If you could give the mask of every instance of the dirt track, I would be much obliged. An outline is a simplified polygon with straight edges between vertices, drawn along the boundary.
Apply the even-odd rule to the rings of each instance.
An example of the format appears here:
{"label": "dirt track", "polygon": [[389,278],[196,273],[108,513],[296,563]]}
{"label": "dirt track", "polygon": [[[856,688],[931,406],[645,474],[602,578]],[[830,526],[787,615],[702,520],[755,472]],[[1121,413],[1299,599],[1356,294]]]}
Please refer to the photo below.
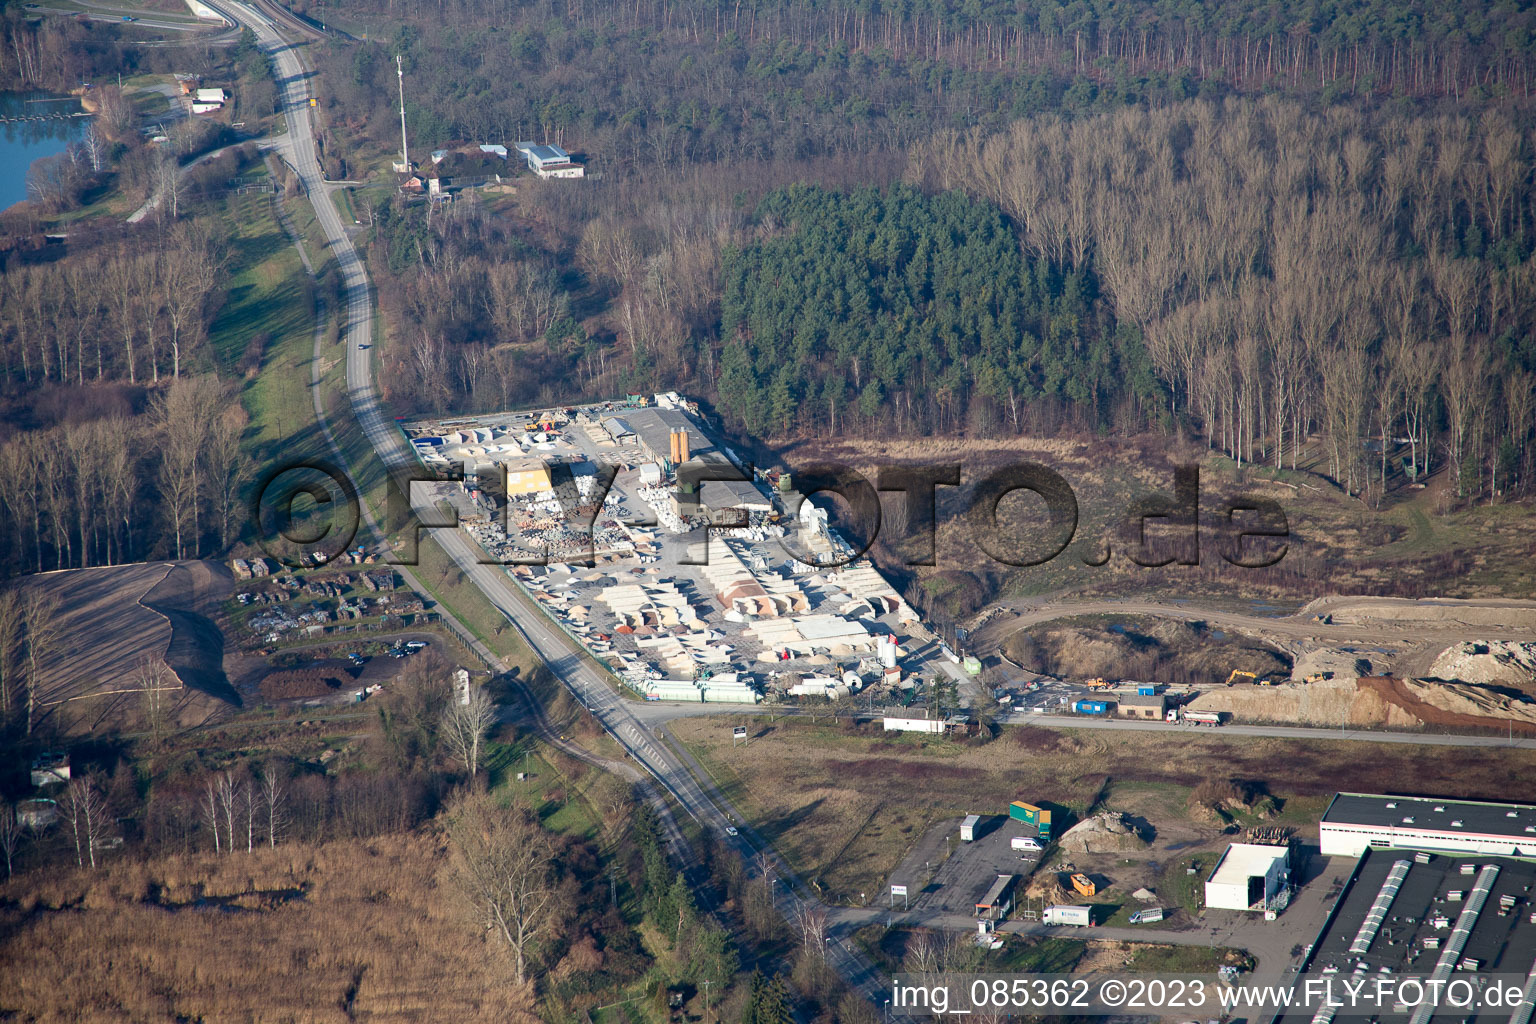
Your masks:
{"label": "dirt track", "polygon": [[[1354,643],[1388,647],[1395,661],[1416,663],[1427,656],[1429,662],[1447,644],[1468,639],[1528,640],[1536,630],[1536,601],[1496,601],[1406,600],[1379,598],[1330,597],[1313,601],[1291,616],[1267,617],[1193,606],[1134,600],[1070,601],[1047,605],[1019,600],[1000,603],[1016,613],[993,620],[976,632],[974,640],[982,650],[995,651],[1006,636],[1018,630],[1063,617],[1085,615],[1147,615],[1201,621],[1261,639],[1296,655],[1315,647]],[[1315,614],[1332,616],[1331,624],[1314,621]],[[1406,663],[1395,671],[1403,675],[1413,674]]]}

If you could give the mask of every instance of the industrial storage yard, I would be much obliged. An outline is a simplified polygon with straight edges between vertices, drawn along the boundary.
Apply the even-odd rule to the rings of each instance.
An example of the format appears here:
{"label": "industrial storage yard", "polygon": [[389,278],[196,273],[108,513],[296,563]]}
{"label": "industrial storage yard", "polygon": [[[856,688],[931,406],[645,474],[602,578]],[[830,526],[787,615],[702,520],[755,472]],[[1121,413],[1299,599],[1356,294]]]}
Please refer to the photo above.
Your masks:
{"label": "industrial storage yard", "polygon": [[693,404],[671,393],[615,403],[405,425],[406,435],[426,468],[462,474],[462,480],[433,484],[432,499],[456,509],[461,527],[564,629],[611,669],[637,697],[667,701],[753,703],[772,697],[870,695],[882,690],[882,701],[900,699],[895,645],[932,640],[911,609],[866,559],[823,571],[786,553],[786,538],[809,558],[824,559],[840,545],[813,505],[798,520],[789,517],[802,504],[783,475],[758,472],[751,479],[705,480],[693,491],[686,482],[690,471],[746,477],[735,455],[708,433]]}

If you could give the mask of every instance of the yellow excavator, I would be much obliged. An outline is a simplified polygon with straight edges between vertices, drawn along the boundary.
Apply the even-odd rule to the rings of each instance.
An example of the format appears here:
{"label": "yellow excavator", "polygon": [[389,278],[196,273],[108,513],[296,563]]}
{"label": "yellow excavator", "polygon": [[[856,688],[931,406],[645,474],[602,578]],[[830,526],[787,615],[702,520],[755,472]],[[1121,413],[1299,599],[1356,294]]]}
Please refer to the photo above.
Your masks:
{"label": "yellow excavator", "polygon": [[1226,681],[1226,685],[1230,687],[1234,685],[1240,677],[1245,677],[1250,681],[1256,681],[1257,677],[1256,673],[1248,671],[1238,670],[1233,670]]}

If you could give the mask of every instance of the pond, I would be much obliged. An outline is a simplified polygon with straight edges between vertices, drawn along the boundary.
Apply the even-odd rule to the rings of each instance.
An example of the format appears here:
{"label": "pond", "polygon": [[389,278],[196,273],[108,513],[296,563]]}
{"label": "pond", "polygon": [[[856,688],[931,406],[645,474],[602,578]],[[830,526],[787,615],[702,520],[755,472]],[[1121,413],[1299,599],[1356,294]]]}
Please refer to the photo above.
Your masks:
{"label": "pond", "polygon": [[34,160],[63,152],[71,142],[81,137],[87,118],[62,115],[76,114],[81,108],[77,96],[58,97],[38,92],[0,92],[0,211],[27,199],[26,186],[27,173]]}

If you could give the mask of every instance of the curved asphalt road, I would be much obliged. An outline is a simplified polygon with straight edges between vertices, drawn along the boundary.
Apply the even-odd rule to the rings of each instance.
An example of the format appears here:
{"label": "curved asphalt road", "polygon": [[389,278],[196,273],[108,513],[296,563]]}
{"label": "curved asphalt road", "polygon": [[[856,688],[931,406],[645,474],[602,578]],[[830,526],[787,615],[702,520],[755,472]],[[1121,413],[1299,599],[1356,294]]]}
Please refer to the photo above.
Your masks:
{"label": "curved asphalt road", "polygon": [[[650,776],[657,780],[685,812],[741,853],[750,873],[762,867],[791,884],[776,889],[776,905],[791,921],[802,906],[818,904],[797,892],[793,875],[766,844],[755,843],[749,828],[734,837],[724,835],[725,826],[741,819],[712,800],[672,751],[639,720],[558,629],[519,592],[500,566],[481,564],[478,553],[459,530],[445,529],[434,532],[434,538],[461,570],[508,619],[527,644]],[[347,389],[354,411],[377,455],[394,478],[405,482],[417,464],[397,429],[384,417],[371,375],[372,309],[369,280],[329,194],[336,186],[326,183],[316,157],[309,106],[308,73],[298,52],[267,17],[239,0],[218,0],[214,7],[252,30],[261,46],[272,55],[277,71],[279,93],[289,131],[273,141],[304,182],[319,225],[339,266],[346,298]],[[881,982],[867,960],[842,936],[834,935],[828,949],[829,963],[872,1002],[879,997]],[[433,514],[432,503],[423,500],[416,510]]]}

